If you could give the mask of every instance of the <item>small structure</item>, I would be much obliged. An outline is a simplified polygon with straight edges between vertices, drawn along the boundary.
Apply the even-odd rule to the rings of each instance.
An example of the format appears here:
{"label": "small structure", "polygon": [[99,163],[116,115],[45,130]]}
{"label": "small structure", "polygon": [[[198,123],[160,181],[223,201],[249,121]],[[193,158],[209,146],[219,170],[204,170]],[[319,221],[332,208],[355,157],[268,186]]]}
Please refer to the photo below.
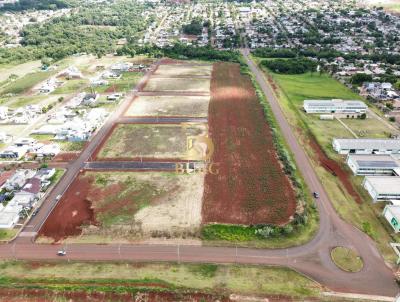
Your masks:
{"label": "small structure", "polygon": [[363,187],[367,190],[369,194],[372,198],[374,203],[379,201],[400,200],[400,177],[384,176],[366,176],[363,182]]}
{"label": "small structure", "polygon": [[358,117],[362,114],[366,114],[368,107],[364,102],[355,100],[348,100],[335,99],[331,100],[304,100],[303,107],[306,113],[311,114],[331,114]]}
{"label": "small structure", "polygon": [[348,155],[346,162],[355,175],[374,176],[392,176],[396,175],[399,176],[400,170],[400,165],[398,161],[391,155]]}
{"label": "small structure", "polygon": [[333,149],[340,154],[400,154],[400,139],[334,139],[332,143]]}
{"label": "small structure", "polygon": [[394,229],[395,233],[396,233],[400,232],[400,206],[392,205],[386,205],[384,209],[382,214],[387,221],[389,222],[390,226]]}

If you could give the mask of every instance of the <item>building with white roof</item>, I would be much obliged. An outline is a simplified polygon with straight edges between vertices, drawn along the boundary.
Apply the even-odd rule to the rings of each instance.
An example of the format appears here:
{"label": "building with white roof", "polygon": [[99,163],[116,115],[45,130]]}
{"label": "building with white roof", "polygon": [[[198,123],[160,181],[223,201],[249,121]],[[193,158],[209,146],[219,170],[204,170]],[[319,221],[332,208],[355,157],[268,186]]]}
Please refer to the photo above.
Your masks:
{"label": "building with white roof", "polygon": [[356,100],[349,100],[334,99],[330,100],[304,100],[303,107],[306,113],[313,114],[331,114],[348,115],[354,117],[354,115],[358,116],[367,112],[368,107],[364,102]]}
{"label": "building with white roof", "polygon": [[350,154],[347,158],[346,162],[349,167],[355,175],[374,176],[389,176],[400,175],[400,162],[391,155],[360,155]]}
{"label": "building with white roof", "polygon": [[400,200],[400,177],[386,176],[366,176],[363,182],[363,187],[366,189],[373,200],[373,202],[395,200]]}
{"label": "building with white roof", "polygon": [[394,205],[386,205],[382,213],[384,217],[388,222],[395,232],[396,233],[400,232],[400,206]]}
{"label": "building with white roof", "polygon": [[340,154],[400,154],[400,139],[334,139],[332,143],[333,149]]}

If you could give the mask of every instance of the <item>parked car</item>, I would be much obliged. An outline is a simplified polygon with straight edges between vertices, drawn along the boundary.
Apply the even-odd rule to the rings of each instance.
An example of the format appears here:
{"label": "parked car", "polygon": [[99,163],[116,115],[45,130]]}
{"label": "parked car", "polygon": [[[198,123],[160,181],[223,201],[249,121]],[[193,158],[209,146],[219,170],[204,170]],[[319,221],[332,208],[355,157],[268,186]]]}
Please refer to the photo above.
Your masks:
{"label": "parked car", "polygon": [[319,193],[317,192],[313,192],[313,194],[314,198],[318,199],[319,197]]}

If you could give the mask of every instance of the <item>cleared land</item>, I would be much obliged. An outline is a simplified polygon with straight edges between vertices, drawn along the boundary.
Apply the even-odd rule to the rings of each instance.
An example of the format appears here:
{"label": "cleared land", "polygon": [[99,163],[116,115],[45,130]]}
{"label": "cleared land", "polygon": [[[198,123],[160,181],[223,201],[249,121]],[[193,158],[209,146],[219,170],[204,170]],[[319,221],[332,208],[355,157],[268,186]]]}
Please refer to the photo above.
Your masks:
{"label": "cleared land", "polygon": [[206,66],[200,66],[178,65],[160,65],[156,72],[153,74],[156,76],[177,77],[175,76],[179,76],[211,76],[212,69],[212,65]]}
{"label": "cleared land", "polygon": [[93,242],[114,242],[118,240],[126,241],[148,237],[170,236],[183,237],[195,235],[198,231],[201,221],[201,210],[203,190],[204,175],[199,173],[189,175],[160,172],[86,172],[77,177],[47,220],[40,232],[40,236],[52,238],[55,242],[70,236],[79,236],[78,241]]}
{"label": "cleared land", "polygon": [[144,89],[142,90],[153,92],[164,91],[179,92],[177,91],[184,92],[209,92],[210,88],[210,80],[201,78],[161,78],[151,77]]}
{"label": "cleared land", "polygon": [[211,100],[209,108],[209,132],[215,146],[215,151],[211,160],[219,166],[219,171],[217,175],[207,174],[205,180],[205,188],[203,210],[203,223],[258,224],[263,223],[279,224],[286,223],[295,212],[296,202],[294,191],[288,178],[283,172],[281,164],[278,160],[272,137],[271,129],[265,120],[262,107],[256,95],[250,79],[240,74],[240,69],[239,65],[223,63],[216,63],[214,67],[211,85]]}
{"label": "cleared land", "polygon": [[187,141],[188,137],[205,136],[207,133],[207,126],[204,124],[170,124],[166,125],[144,124],[118,124],[104,144],[97,155],[97,158],[101,160],[108,159],[121,159],[150,158],[162,158],[181,159],[188,158],[187,149]]}
{"label": "cleared land", "polygon": [[[316,74],[288,75],[279,75],[265,70],[269,82],[280,99],[281,106],[288,120],[296,131],[300,141],[304,143],[307,152],[311,155],[315,169],[336,209],[342,218],[366,233],[377,242],[378,248],[387,261],[395,262],[394,254],[391,248],[387,243],[400,240],[397,236],[390,236],[378,217],[382,210],[370,204],[365,191],[361,186],[361,180],[354,178],[345,165],[342,157],[336,154],[331,147],[331,139],[336,136],[345,137],[352,137],[350,132],[337,121],[317,121],[317,118],[305,114],[301,109],[303,99],[329,99],[333,98],[352,99],[360,99],[357,95],[332,78],[325,74],[320,75]],[[380,129],[378,134],[375,129],[372,133],[368,130],[370,119],[350,121],[349,125],[354,131],[364,129],[374,137],[379,137],[385,134]],[[380,121],[371,119],[371,124]],[[385,126],[382,122],[378,129]],[[349,120],[343,119],[346,124]]]}
{"label": "cleared land", "polygon": [[184,97],[180,96],[140,96],[134,100],[126,112],[124,116],[179,116],[202,117],[206,117],[208,113],[209,97],[207,96],[188,96]]}
{"label": "cleared land", "polygon": [[32,61],[25,63],[13,66],[0,68],[0,82],[2,82],[8,79],[10,75],[16,75],[20,77],[35,70],[39,69],[41,65],[41,60],[36,60],[38,61]]}

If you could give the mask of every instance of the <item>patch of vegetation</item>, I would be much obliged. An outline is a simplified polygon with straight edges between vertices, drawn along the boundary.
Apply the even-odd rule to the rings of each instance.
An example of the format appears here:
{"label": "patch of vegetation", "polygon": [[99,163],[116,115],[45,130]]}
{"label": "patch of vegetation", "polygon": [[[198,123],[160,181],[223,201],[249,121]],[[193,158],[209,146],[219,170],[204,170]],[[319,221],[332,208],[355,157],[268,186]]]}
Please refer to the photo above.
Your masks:
{"label": "patch of vegetation", "polygon": [[190,23],[182,26],[182,30],[184,34],[191,35],[200,35],[202,32],[203,27],[203,23],[202,20],[197,18],[198,19],[192,19]]}
{"label": "patch of vegetation", "polygon": [[269,69],[277,73],[284,74],[303,74],[307,72],[315,72],[317,65],[317,63],[308,59],[304,58],[289,58],[291,59],[286,59],[266,60],[261,63]]}
{"label": "patch of vegetation", "polygon": [[17,234],[18,230],[14,229],[0,229],[0,241],[7,241],[12,239]]}
{"label": "patch of vegetation", "polygon": [[62,176],[64,175],[65,171],[64,169],[56,169],[56,170],[55,174],[48,180],[52,183],[50,184],[54,184],[58,183]]}
{"label": "patch of vegetation", "polygon": [[334,263],[340,268],[345,271],[350,272],[356,272],[360,271],[363,267],[363,262],[360,256],[353,250],[348,248],[342,247],[335,247],[331,252],[331,257]]}
{"label": "patch of vegetation", "polygon": [[69,3],[68,1],[60,0],[18,0],[13,3],[5,3],[0,7],[0,11],[15,11],[15,12],[35,9],[36,10],[53,10],[65,8],[69,7]]}
{"label": "patch of vegetation", "polygon": [[218,269],[218,266],[214,264],[195,264],[190,266],[189,267],[189,271],[194,274],[198,275],[204,278],[211,278],[215,277]]}
{"label": "patch of vegetation", "polygon": [[60,145],[62,150],[66,152],[69,152],[82,151],[85,145],[86,145],[86,141],[74,142],[60,141],[62,142],[58,142]]}
{"label": "patch of vegetation", "polygon": [[1,90],[0,94],[3,95],[11,94],[14,95],[21,94],[26,92],[33,87],[39,83],[45,80],[53,74],[54,73],[48,72],[36,72],[34,73],[28,74],[14,81],[7,85]]}

